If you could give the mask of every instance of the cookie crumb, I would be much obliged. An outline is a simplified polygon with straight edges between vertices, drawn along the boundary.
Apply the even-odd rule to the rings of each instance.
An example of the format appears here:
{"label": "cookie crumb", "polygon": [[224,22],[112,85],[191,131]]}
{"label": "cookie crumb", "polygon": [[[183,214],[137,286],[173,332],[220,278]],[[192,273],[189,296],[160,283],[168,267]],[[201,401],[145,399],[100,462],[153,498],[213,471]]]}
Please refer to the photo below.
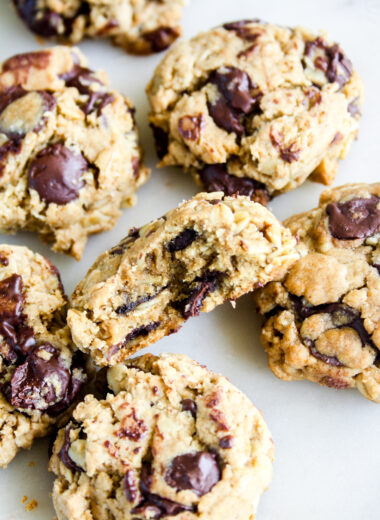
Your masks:
{"label": "cookie crumb", "polygon": [[25,509],[25,510],[29,512],[32,511],[38,507],[38,503],[37,500],[33,499],[28,503],[26,504]]}
{"label": "cookie crumb", "polygon": [[28,465],[30,467],[34,467],[35,466],[35,462],[34,461],[30,461]]}
{"label": "cookie crumb", "polygon": [[25,494],[21,500],[21,503],[25,503],[28,499],[28,498]]}

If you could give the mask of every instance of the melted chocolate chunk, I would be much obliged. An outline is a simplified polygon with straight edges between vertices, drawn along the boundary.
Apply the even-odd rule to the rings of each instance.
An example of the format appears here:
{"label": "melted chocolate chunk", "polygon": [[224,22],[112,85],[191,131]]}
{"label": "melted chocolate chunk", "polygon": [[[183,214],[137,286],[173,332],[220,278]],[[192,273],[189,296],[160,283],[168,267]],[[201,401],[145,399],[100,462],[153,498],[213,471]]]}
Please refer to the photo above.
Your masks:
{"label": "melted chocolate chunk", "polygon": [[80,6],[76,13],[69,17],[66,17],[58,13],[51,9],[38,7],[38,3],[37,0],[13,0],[13,2],[19,15],[30,29],[30,30],[39,35],[47,38],[59,35],[65,37],[69,35],[72,31],[73,24],[77,16],[81,14],[89,14],[89,7],[87,2],[80,2]]}
{"label": "melted chocolate chunk", "polygon": [[188,228],[183,231],[169,242],[167,245],[167,249],[170,253],[174,253],[174,252],[183,250],[194,242],[198,236],[198,233],[194,229]]}
{"label": "melted chocolate chunk", "polygon": [[151,126],[153,133],[154,140],[157,153],[159,159],[163,159],[163,157],[167,154],[169,145],[169,137],[168,133],[161,128],[153,125],[153,124],[149,125]]}
{"label": "melted chocolate chunk", "polygon": [[258,202],[265,205],[269,202],[270,196],[265,185],[253,179],[246,177],[237,177],[228,173],[227,168],[225,164],[214,164],[212,165],[208,165],[199,173],[200,179],[208,192],[222,191],[229,196],[237,194],[250,197],[252,201]]}
{"label": "melted chocolate chunk", "polygon": [[157,296],[158,293],[151,295],[146,295],[138,297],[135,301],[128,301],[120,306],[116,308],[115,312],[120,315],[125,315],[132,311],[133,310],[138,306],[143,303],[144,303],[153,299]]}
{"label": "melted chocolate chunk", "polygon": [[144,33],[143,38],[150,44],[152,52],[160,52],[166,49],[177,39],[179,35],[177,31],[170,27],[161,27],[155,30]]}
{"label": "melted chocolate chunk", "polygon": [[175,516],[184,511],[196,512],[196,507],[184,505],[162,497],[156,494],[151,493],[150,489],[152,481],[152,469],[150,463],[144,462],[142,468],[140,478],[140,490],[142,497],[142,501],[135,507],[131,511],[132,514],[144,514],[146,518],[150,518],[159,519],[166,516]]}
{"label": "melted chocolate chunk", "polygon": [[86,184],[80,178],[88,168],[88,163],[82,154],[76,154],[60,143],[55,143],[40,151],[30,164],[28,174],[28,182],[29,188],[34,189],[38,192],[42,200],[48,203],[55,203],[59,205],[64,205],[78,198],[79,190]]}
{"label": "melted chocolate chunk", "polygon": [[172,306],[181,313],[184,319],[197,316],[199,315],[203,302],[208,295],[216,289],[220,280],[223,275],[219,272],[208,272],[194,281],[198,282],[195,288],[191,290],[186,298],[172,303]]}
{"label": "melted chocolate chunk", "polygon": [[360,239],[366,238],[377,233],[380,225],[380,209],[377,207],[380,203],[380,199],[372,195],[370,198],[355,198],[343,203],[332,203],[327,206],[326,211],[329,217],[329,231],[334,238],[345,240]]}
{"label": "melted chocolate chunk", "polygon": [[70,435],[70,431],[76,428],[75,424],[70,423],[65,430],[65,434],[64,443],[58,455],[61,460],[66,467],[70,470],[74,472],[83,472],[84,470],[75,463],[71,458],[69,454],[70,444],[71,446]]}
{"label": "melted chocolate chunk", "polygon": [[94,90],[91,88],[94,83],[104,88],[104,83],[94,75],[94,72],[87,68],[76,65],[72,70],[67,73],[62,75],[61,77],[65,82],[66,86],[76,88],[80,93],[80,94],[88,96],[88,101],[82,105],[82,109],[85,114],[88,115],[97,110],[97,115],[100,115],[104,107],[113,102],[115,98],[112,94],[99,90]]}
{"label": "melted chocolate chunk", "polygon": [[27,325],[27,318],[23,311],[24,304],[23,283],[21,276],[14,274],[0,282],[0,333],[3,337],[6,345],[0,345],[0,352],[7,362],[14,363],[28,354],[36,345],[33,329]]}
{"label": "melted chocolate chunk", "polygon": [[182,411],[186,411],[190,412],[193,418],[196,419],[197,411],[197,406],[194,400],[190,399],[185,399],[181,401],[182,409]]}
{"label": "melted chocolate chunk", "polygon": [[[379,352],[378,348],[374,343],[370,335],[366,330],[359,312],[347,305],[340,303],[328,303],[315,306],[308,304],[305,299],[293,295],[289,295],[295,310],[301,319],[305,319],[313,315],[325,313],[330,315],[334,325],[337,329],[346,327],[351,328],[356,331],[362,343],[362,346],[368,345],[376,351]],[[315,346],[315,342],[308,338],[302,338],[314,356],[333,366],[344,366],[336,357],[326,356],[318,351]]]}
{"label": "melted chocolate chunk", "polygon": [[216,124],[229,132],[234,132],[240,135],[244,134],[245,129],[241,121],[243,115],[250,113],[258,109],[258,104],[262,96],[256,85],[252,83],[247,73],[242,70],[235,67],[226,67],[214,71],[210,74],[209,81],[217,87],[221,95],[217,101],[213,103],[209,102],[208,106],[210,114]]}
{"label": "melted chocolate chunk", "polygon": [[204,125],[204,118],[202,114],[195,116],[185,116],[179,119],[178,124],[178,130],[181,136],[185,139],[193,141],[197,141],[199,137]]}
{"label": "melted chocolate chunk", "polygon": [[341,363],[337,357],[333,356],[328,356],[318,351],[315,345],[315,341],[305,338],[303,340],[305,344],[309,349],[311,354],[316,358],[331,366],[340,367],[344,366],[345,365]]}
{"label": "melted chocolate chunk", "polygon": [[50,8],[42,8],[37,6],[37,0],[12,0],[20,16],[32,31],[39,35],[47,38],[56,36],[65,37],[69,36],[73,29],[73,25],[76,19],[80,15],[84,15],[88,16],[90,12],[89,4],[85,1],[80,2],[78,10],[69,17],[59,14]]}
{"label": "melted chocolate chunk", "polygon": [[[330,83],[337,82],[341,87],[348,82],[352,74],[352,62],[345,56],[343,52],[337,44],[333,44],[332,46],[328,46],[320,36],[313,41],[306,42],[304,54],[313,60],[315,67],[324,72],[327,79]],[[323,51],[321,56],[319,51]]]}
{"label": "melted chocolate chunk", "polygon": [[129,342],[137,338],[138,337],[145,337],[151,332],[158,328],[160,326],[161,322],[154,322],[138,327],[131,331],[125,338],[123,345],[125,345]]}
{"label": "melted chocolate chunk", "polygon": [[[44,113],[53,109],[56,103],[54,96],[45,91],[35,91],[39,95],[43,109],[32,106],[30,108],[29,121],[20,126],[18,123],[21,116],[16,115],[16,119],[9,121],[0,120],[0,132],[4,134],[10,139],[14,141],[18,141],[24,137],[28,131],[38,132],[43,127],[45,120]],[[16,86],[8,89],[0,95],[0,116],[9,105],[34,91],[27,91],[20,86]]]}
{"label": "melted chocolate chunk", "polygon": [[377,268],[377,270],[380,276],[380,264],[373,264],[373,266],[376,270]]}
{"label": "melted chocolate chunk", "polygon": [[253,23],[264,23],[258,19],[253,19],[251,20],[242,20],[224,24],[223,28],[229,31],[234,31],[241,38],[248,41],[253,41],[260,35],[252,32],[252,28],[246,26]]}
{"label": "melted chocolate chunk", "polygon": [[199,496],[202,496],[209,492],[221,478],[221,472],[215,454],[207,452],[196,452],[182,455],[175,457],[172,462],[165,475],[165,480],[168,485],[174,488],[178,491],[185,490],[191,490]]}
{"label": "melted chocolate chunk", "polygon": [[17,85],[9,88],[0,94],[0,114],[4,111],[6,107],[18,99],[24,96],[28,93],[21,85]]}
{"label": "melted chocolate chunk", "polygon": [[24,363],[16,368],[11,379],[11,394],[10,398],[11,404],[17,407],[45,411],[55,404],[63,399],[69,386],[70,376],[70,372],[64,365],[62,359],[58,350],[48,343],[45,343],[35,348],[27,357]]}
{"label": "melted chocolate chunk", "polygon": [[78,351],[73,354],[72,363],[70,369],[70,379],[65,393],[61,400],[54,405],[49,407],[47,411],[50,416],[55,416],[60,414],[64,410],[70,407],[78,397],[79,394],[82,390],[87,380],[87,377],[85,369],[86,363],[85,357],[83,353]]}
{"label": "melted chocolate chunk", "polygon": [[288,163],[291,163],[298,160],[300,154],[300,150],[296,144],[297,143],[292,143],[286,147],[283,142],[284,138],[282,134],[275,136],[271,130],[270,132],[270,137],[272,145],[277,149],[282,160]]}

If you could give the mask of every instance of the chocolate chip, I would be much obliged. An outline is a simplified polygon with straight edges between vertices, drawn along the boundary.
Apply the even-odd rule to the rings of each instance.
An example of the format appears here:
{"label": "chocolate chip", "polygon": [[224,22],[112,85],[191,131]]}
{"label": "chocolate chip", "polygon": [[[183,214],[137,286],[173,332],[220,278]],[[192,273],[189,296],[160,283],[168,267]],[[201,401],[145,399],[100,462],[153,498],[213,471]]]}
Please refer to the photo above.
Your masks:
{"label": "chocolate chip", "polygon": [[140,170],[140,162],[138,157],[133,157],[132,160],[132,166],[133,174],[134,178],[138,178]]}
{"label": "chocolate chip", "polygon": [[222,437],[219,441],[219,446],[223,449],[231,449],[233,446],[233,436],[229,435]]}
{"label": "chocolate chip", "polygon": [[[0,351],[4,358],[10,363],[15,363],[21,358],[29,353],[36,345],[33,329],[27,325],[27,316],[23,313],[24,303],[24,291],[22,277],[19,275],[14,274],[0,282],[0,332],[6,343],[0,347]],[[3,350],[7,344],[8,351]]]}
{"label": "chocolate chip", "polygon": [[152,128],[155,145],[158,157],[161,159],[168,153],[169,141],[169,136],[167,132],[161,128],[151,124],[151,128]]}
{"label": "chocolate chip", "polygon": [[169,252],[172,253],[183,250],[193,243],[196,238],[198,237],[198,233],[193,229],[187,228],[169,242],[166,247]]}
{"label": "chocolate chip", "polygon": [[70,435],[70,431],[76,428],[75,424],[70,423],[65,429],[64,443],[58,455],[61,460],[66,467],[70,470],[74,472],[83,472],[84,470],[75,463],[71,458],[69,454],[70,445],[71,445]]}
{"label": "chocolate chip", "polygon": [[165,480],[168,485],[174,488],[178,491],[185,490],[191,490],[199,496],[203,496],[209,492],[221,478],[221,472],[215,454],[207,452],[197,452],[193,453],[189,453],[175,457],[166,472],[165,476]]}
{"label": "chocolate chip", "polygon": [[155,330],[160,326],[161,322],[157,321],[159,322],[154,322],[138,327],[133,330],[126,336],[124,341],[124,345],[138,337],[145,337],[151,332]]}
{"label": "chocolate chip", "polygon": [[257,19],[253,19],[251,20],[242,20],[234,22],[223,24],[223,28],[229,31],[234,31],[241,38],[248,41],[254,41],[261,34],[251,33],[254,28],[246,26],[255,23],[264,23]]}
{"label": "chocolate chip", "polygon": [[[306,42],[305,47],[304,54],[312,60],[314,64],[314,66],[323,72],[330,83],[337,82],[341,87],[348,82],[352,74],[352,64],[349,59],[346,58],[343,52],[337,44],[333,44],[332,46],[328,46],[320,36],[313,41]],[[307,63],[304,62],[304,67],[307,68]]]}
{"label": "chocolate chip", "polygon": [[70,381],[70,372],[64,365],[62,359],[58,350],[48,343],[45,343],[35,348],[27,357],[24,363],[16,368],[11,379],[11,404],[20,408],[44,411],[64,398]]}
{"label": "chocolate chip", "polygon": [[120,315],[125,315],[127,314],[143,303],[144,303],[153,299],[157,296],[158,293],[151,295],[144,295],[139,297],[134,301],[130,301],[128,295],[127,297],[128,301],[125,303],[116,308],[115,312]]}
{"label": "chocolate chip", "polygon": [[166,49],[178,38],[179,34],[176,30],[170,27],[160,27],[160,28],[144,33],[143,38],[150,44],[152,52],[160,52]]}
{"label": "chocolate chip", "polygon": [[135,502],[136,499],[138,495],[138,489],[136,481],[135,474],[134,470],[128,470],[125,474],[123,480],[123,488],[128,501],[131,503]]}
{"label": "chocolate chip", "polygon": [[318,382],[323,385],[327,386],[331,388],[340,389],[348,388],[350,386],[348,382],[338,378],[334,378],[330,376],[325,376]]}
{"label": "chocolate chip", "polygon": [[27,133],[32,131],[37,132],[43,127],[46,120],[45,113],[52,110],[56,103],[54,96],[45,91],[25,91],[21,86],[12,87],[0,95],[0,132],[4,134],[10,139],[17,141],[24,137]]}
{"label": "chocolate chip", "polygon": [[296,143],[292,143],[286,147],[284,144],[284,137],[282,132],[275,136],[271,128],[270,133],[270,137],[272,145],[278,150],[280,156],[285,162],[290,163],[294,162],[294,161],[298,160],[300,153],[300,149]]}
{"label": "chocolate chip", "polygon": [[378,272],[380,276],[380,264],[373,264],[373,266]]}
{"label": "chocolate chip", "polygon": [[0,146],[0,176],[2,175],[6,167],[8,155],[11,154],[15,155],[20,153],[22,148],[21,143],[21,141],[8,140],[4,144]]}
{"label": "chocolate chip", "polygon": [[42,200],[48,203],[55,203],[59,205],[64,205],[78,198],[79,190],[86,184],[80,178],[88,168],[88,163],[82,154],[78,154],[73,152],[62,144],[58,143],[54,143],[39,152],[29,165],[28,178],[28,182],[29,188],[36,190],[39,194]]}
{"label": "chocolate chip", "polygon": [[123,426],[116,433],[117,437],[122,438],[126,437],[132,441],[139,441],[145,436],[147,429],[143,420],[137,417],[135,409],[132,409],[132,413],[125,417],[123,421]]}
{"label": "chocolate chip", "polygon": [[362,239],[374,235],[378,231],[380,224],[380,209],[377,207],[380,203],[380,199],[372,195],[370,198],[355,198],[343,203],[331,203],[326,207],[326,211],[329,217],[329,231],[334,238],[345,240]]}
{"label": "chocolate chip", "polygon": [[172,306],[181,313],[184,319],[188,319],[190,317],[198,316],[205,299],[210,293],[217,289],[218,284],[222,276],[222,273],[214,271],[216,272],[207,272],[201,277],[195,279],[194,281],[196,285],[194,289],[191,289],[187,297],[181,300],[173,302]]}
{"label": "chocolate chip", "polygon": [[204,118],[202,114],[195,116],[186,115],[179,119],[178,124],[178,129],[181,136],[185,139],[189,140],[194,141],[198,140],[201,132],[204,126]]}
{"label": "chocolate chip", "polygon": [[152,469],[150,463],[144,462],[141,470],[140,479],[140,492],[142,496],[141,502],[135,507],[131,511],[132,514],[143,514],[145,518],[159,519],[168,516],[175,516],[184,511],[196,512],[196,506],[187,506],[162,497],[156,494],[151,493],[150,489],[152,481]]}
{"label": "chocolate chip", "polygon": [[241,136],[244,132],[244,127],[241,121],[242,116],[249,113],[258,108],[258,103],[262,96],[257,86],[253,84],[246,72],[235,67],[225,67],[214,71],[210,74],[209,81],[217,87],[221,95],[217,101],[212,103],[208,103],[209,112],[217,125],[229,132],[234,132]]}
{"label": "chocolate chip", "polygon": [[[105,87],[103,82],[94,75],[94,72],[87,68],[82,67],[76,64],[71,71],[62,75],[61,77],[65,82],[66,86],[76,88],[80,94],[88,96],[88,100],[80,107],[87,116],[96,110],[99,117],[104,107],[113,102],[115,98],[114,95],[100,90],[99,87]],[[94,84],[98,86],[96,90],[91,89]]]}
{"label": "chocolate chip", "polygon": [[4,266],[5,266],[9,265],[9,260],[7,256],[2,253],[0,253],[0,264]]}
{"label": "chocolate chip", "polygon": [[265,205],[269,202],[270,196],[265,185],[253,179],[246,177],[237,177],[228,173],[225,164],[214,164],[212,165],[208,165],[199,173],[200,179],[208,192],[222,191],[229,196],[237,194],[250,197],[252,201],[258,202]]}
{"label": "chocolate chip", "polygon": [[186,411],[190,412],[193,418],[196,419],[197,411],[197,406],[194,400],[190,399],[185,399],[181,401],[182,409],[182,411]]}

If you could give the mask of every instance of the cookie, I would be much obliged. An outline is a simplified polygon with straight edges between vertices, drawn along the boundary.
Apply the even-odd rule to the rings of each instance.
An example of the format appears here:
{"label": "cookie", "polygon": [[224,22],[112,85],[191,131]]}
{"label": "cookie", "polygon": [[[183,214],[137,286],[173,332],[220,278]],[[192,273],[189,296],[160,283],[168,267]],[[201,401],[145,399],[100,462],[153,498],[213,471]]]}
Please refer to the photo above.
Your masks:
{"label": "cookie", "polygon": [[178,37],[181,33],[181,28],[179,24],[185,0],[86,0],[12,0],[17,12],[26,25],[35,33],[43,37],[56,37],[64,42],[77,43],[86,37],[97,38],[109,38],[117,45],[132,53],[139,54],[148,54],[162,51],[168,48]]}
{"label": "cookie", "polygon": [[183,520],[225,518],[225,512],[234,512],[233,520],[246,520],[254,517],[260,496],[269,484],[272,476],[273,444],[270,434],[261,414],[248,398],[222,376],[215,374],[184,355],[164,354],[157,358],[149,354],[107,370],[110,392],[102,401],[90,395],[74,410],[72,422],[58,433],[49,467],[58,476],[54,484],[53,499],[59,520],[137,520],[169,518],[173,517]]}
{"label": "cookie", "polygon": [[201,193],[160,218],[138,229],[132,229],[126,238],[116,246],[99,257],[72,294],[68,320],[73,339],[78,348],[91,355],[98,365],[111,365],[121,361],[166,335],[176,332],[188,318],[207,312],[227,300],[234,300],[243,294],[281,276],[298,257],[295,247],[296,242],[289,231],[285,229],[269,211],[261,205],[250,201],[247,197],[224,197],[221,192],[209,194]]}
{"label": "cookie", "polygon": [[178,165],[194,175],[206,191],[223,191],[229,195],[237,192],[265,204],[271,197],[296,188],[308,178],[327,184],[333,182],[339,160],[347,154],[352,141],[357,135],[362,97],[362,83],[349,60],[337,44],[329,42],[325,35],[316,36],[305,29],[280,27],[254,20],[228,23],[180,43],[169,52],[157,68],[147,88],[147,92],[151,106],[150,120],[154,133],[161,166]]}
{"label": "cookie", "polygon": [[321,196],[318,208],[290,218],[285,223],[300,240],[301,257],[282,280],[271,283],[256,293],[255,298],[258,309],[265,317],[262,333],[262,341],[268,354],[270,367],[276,376],[285,380],[307,379],[337,389],[355,387],[367,398],[380,403],[380,183],[370,185],[362,184],[351,184],[324,191]]}
{"label": "cookie", "polygon": [[56,251],[68,253],[80,259],[89,234],[111,229],[121,214],[121,207],[133,205],[136,200],[135,190],[147,180],[148,172],[143,165],[133,114],[134,110],[129,100],[109,87],[105,73],[94,72],[87,68],[87,61],[77,48],[55,47],[49,49],[14,56],[0,65],[0,228],[2,232],[13,232],[20,229],[35,231]]}
{"label": "cookie", "polygon": [[24,247],[5,245],[0,245],[0,467],[5,467],[15,456],[20,448],[30,448],[35,438],[47,435],[63,413],[72,405],[86,381],[86,373],[82,353],[73,353],[69,330],[65,322],[67,303],[58,271],[50,261]]}

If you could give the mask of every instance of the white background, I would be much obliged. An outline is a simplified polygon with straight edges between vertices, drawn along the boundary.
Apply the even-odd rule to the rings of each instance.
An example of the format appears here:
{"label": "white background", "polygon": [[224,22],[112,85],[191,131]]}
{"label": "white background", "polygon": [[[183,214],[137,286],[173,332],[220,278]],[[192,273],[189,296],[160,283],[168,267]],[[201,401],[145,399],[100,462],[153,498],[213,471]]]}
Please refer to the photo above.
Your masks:
{"label": "white background", "polygon": [[[161,341],[149,350],[154,353],[165,351],[186,353],[226,376],[252,399],[263,412],[274,438],[276,451],[273,482],[261,501],[256,520],[380,520],[380,406],[366,400],[355,390],[337,391],[306,382],[283,382],[275,378],[267,367],[266,356],[259,342],[259,319],[255,316],[251,296],[240,298],[235,311],[227,304],[188,322],[180,332]],[[366,95],[359,137],[347,159],[341,163],[335,184],[360,181],[373,182],[379,180],[380,14],[380,0],[191,0],[185,11],[183,23],[186,38],[223,22],[256,17],[283,25],[304,25],[313,29],[326,28],[332,37],[340,43],[365,81]],[[103,68],[110,76],[113,86],[129,96],[137,106],[137,118],[148,165],[153,169],[151,179],[140,191],[137,206],[125,212],[114,229],[110,232],[90,238],[84,257],[80,263],[52,252],[31,234],[21,233],[13,237],[1,237],[4,242],[26,245],[50,258],[60,269],[66,290],[69,295],[100,252],[118,242],[131,226],[138,226],[160,215],[198,191],[192,180],[177,169],[156,170],[154,166],[156,159],[146,117],[148,109],[144,88],[161,56],[145,57],[130,57],[107,43],[87,41],[79,46],[88,55],[92,68]],[[53,520],[54,514],[50,496],[52,477],[47,474],[47,441],[38,441],[32,451],[20,453],[7,470],[0,470],[0,520]],[[30,51],[40,47],[35,38],[15,16],[7,0],[0,0],[0,61],[18,52]],[[307,183],[302,187],[275,200],[270,207],[280,219],[315,206],[322,187],[317,184]],[[38,500],[39,506],[32,512],[25,512],[21,499],[24,495]]]}

